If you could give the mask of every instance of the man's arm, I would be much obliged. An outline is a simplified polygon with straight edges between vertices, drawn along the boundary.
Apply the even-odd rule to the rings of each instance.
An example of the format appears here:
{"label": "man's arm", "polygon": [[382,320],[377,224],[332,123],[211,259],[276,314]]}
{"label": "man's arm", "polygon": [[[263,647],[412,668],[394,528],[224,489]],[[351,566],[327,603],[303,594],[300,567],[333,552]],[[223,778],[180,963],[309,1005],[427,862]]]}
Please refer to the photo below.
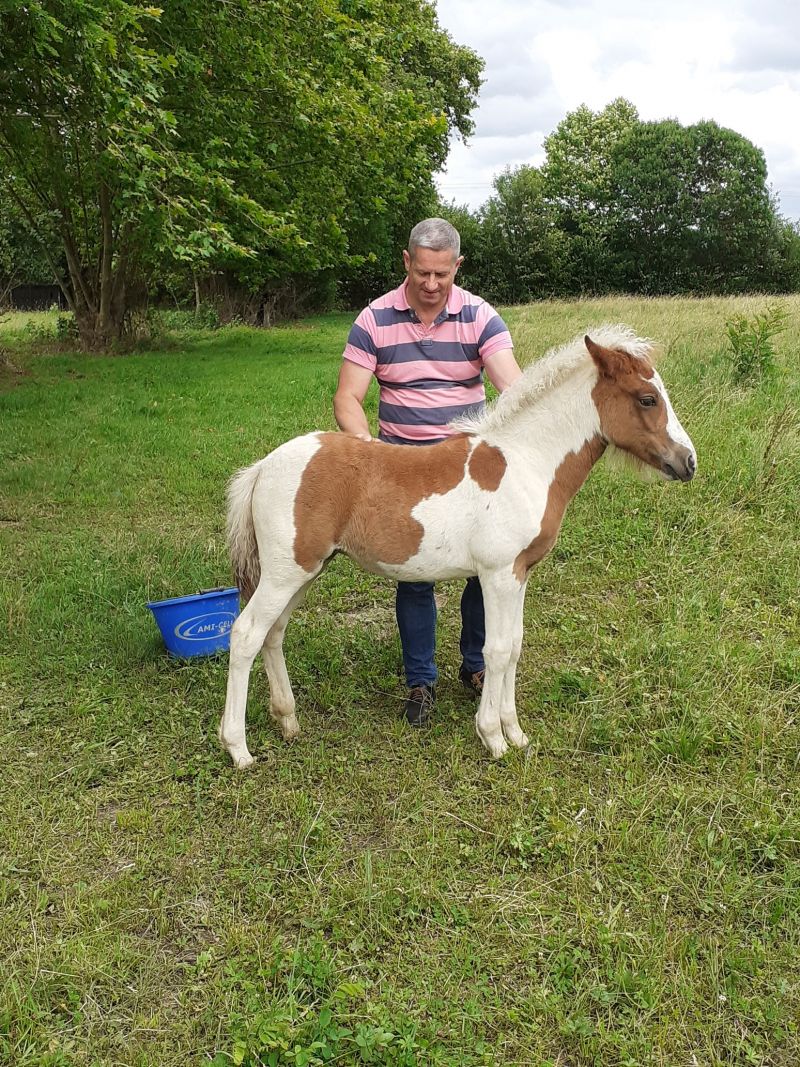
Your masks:
{"label": "man's arm", "polygon": [[486,373],[492,384],[499,392],[503,391],[522,375],[522,371],[516,361],[512,349],[502,349],[489,356],[485,364]]}
{"label": "man's arm", "polygon": [[344,359],[341,365],[337,389],[334,398],[334,415],[339,428],[344,431],[353,433],[365,440],[371,440],[369,425],[363,407],[363,402],[373,375],[372,371],[355,363],[348,359]]}

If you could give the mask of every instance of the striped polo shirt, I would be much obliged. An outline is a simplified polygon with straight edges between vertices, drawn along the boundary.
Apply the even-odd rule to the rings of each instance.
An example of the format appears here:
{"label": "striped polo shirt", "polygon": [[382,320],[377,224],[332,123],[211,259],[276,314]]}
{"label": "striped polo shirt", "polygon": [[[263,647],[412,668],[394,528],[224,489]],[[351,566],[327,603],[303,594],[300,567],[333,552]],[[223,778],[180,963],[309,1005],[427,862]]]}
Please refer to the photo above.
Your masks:
{"label": "striped polo shirt", "polygon": [[483,365],[495,352],[514,347],[505,322],[489,304],[459,287],[453,286],[446,306],[430,326],[423,325],[407,301],[407,285],[405,281],[400,287],[376,300],[360,313],[352,328],[343,354],[345,358],[374,372],[380,386],[379,423],[382,439],[395,443],[422,443],[448,436],[455,432],[448,424],[452,419],[467,413],[482,410],[485,405]]}

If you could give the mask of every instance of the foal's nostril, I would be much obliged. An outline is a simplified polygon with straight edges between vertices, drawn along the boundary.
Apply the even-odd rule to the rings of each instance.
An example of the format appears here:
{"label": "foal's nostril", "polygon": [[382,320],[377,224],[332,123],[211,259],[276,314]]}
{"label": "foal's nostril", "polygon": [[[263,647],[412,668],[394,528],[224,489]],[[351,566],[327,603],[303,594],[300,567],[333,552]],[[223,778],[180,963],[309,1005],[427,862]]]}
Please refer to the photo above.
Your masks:
{"label": "foal's nostril", "polygon": [[687,459],[687,469],[692,475],[696,472],[697,466],[696,458],[694,454],[690,453]]}

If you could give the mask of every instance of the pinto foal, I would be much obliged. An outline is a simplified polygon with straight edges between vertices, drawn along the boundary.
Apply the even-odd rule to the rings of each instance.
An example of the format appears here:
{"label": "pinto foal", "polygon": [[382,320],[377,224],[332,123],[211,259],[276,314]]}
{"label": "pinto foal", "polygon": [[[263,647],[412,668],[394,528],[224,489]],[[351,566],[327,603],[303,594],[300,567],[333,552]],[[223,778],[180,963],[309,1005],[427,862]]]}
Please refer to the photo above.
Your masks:
{"label": "pinto foal", "polygon": [[236,475],[229,486],[228,541],[237,582],[248,603],[233,626],[226,703],[218,737],[238,768],[252,763],[244,732],[249,673],[261,648],[270,687],[270,712],[287,740],[300,732],[282,647],[290,614],[332,555],[343,551],[367,570],[403,582],[480,576],[486,612],[485,681],[475,723],[479,737],[494,758],[529,743],[516,718],[515,675],[522,642],[524,596],[529,572],[554,546],[566,507],[606,448],[615,447],[667,480],[690,481],[696,470],[696,451],[674,413],[665,388],[650,360],[651,344],[621,327],[604,327],[557,350],[530,366],[485,414],[455,423],[460,432],[439,444],[417,449],[361,440],[351,434],[319,432],[295,438]]}

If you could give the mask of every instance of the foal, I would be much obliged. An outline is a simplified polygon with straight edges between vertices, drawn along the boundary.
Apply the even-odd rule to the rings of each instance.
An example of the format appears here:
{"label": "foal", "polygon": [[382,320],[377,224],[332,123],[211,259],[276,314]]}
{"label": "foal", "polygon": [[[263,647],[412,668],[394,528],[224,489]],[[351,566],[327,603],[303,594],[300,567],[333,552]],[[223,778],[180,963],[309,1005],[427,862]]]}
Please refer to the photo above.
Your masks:
{"label": "foal", "polygon": [[667,480],[690,481],[696,470],[696,450],[673,412],[665,387],[650,361],[651,345],[624,326],[604,327],[557,350],[530,366],[485,414],[455,423],[460,432],[439,444],[420,449],[363,441],[351,434],[318,432],[295,438],[236,475],[229,486],[228,541],[237,582],[248,603],[233,626],[226,703],[218,737],[238,768],[253,762],[244,737],[247,690],[252,661],[262,647],[270,689],[270,712],[287,740],[300,732],[282,648],[288,618],[329,559],[343,551],[367,570],[403,582],[480,576],[486,615],[485,682],[476,718],[477,734],[492,756],[501,757],[510,745],[522,748],[529,743],[519,724],[515,706],[515,675],[522,642],[524,596],[529,572],[554,546],[566,507],[606,448],[615,447]]}

